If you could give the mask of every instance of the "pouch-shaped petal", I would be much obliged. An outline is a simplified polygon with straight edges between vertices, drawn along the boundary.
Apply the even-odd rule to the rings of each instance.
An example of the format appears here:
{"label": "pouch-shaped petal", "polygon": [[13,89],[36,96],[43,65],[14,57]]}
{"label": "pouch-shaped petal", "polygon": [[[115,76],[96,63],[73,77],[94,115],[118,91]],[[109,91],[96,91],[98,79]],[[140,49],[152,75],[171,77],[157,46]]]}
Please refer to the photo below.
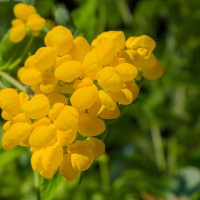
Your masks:
{"label": "pouch-shaped petal", "polygon": [[69,129],[65,131],[63,131],[57,130],[56,133],[57,142],[61,144],[61,146],[66,146],[72,143],[75,139],[77,135],[77,130]]}
{"label": "pouch-shaped petal", "polygon": [[45,42],[46,46],[52,46],[56,48],[58,52],[59,55],[62,56],[69,52],[73,45],[73,38],[72,34],[70,30],[63,26],[60,25],[53,28],[53,29],[48,32],[45,38]]}
{"label": "pouch-shaped petal", "polygon": [[106,66],[111,63],[115,56],[116,51],[114,42],[112,40],[108,39],[107,39],[103,41],[102,41],[98,46],[91,51],[95,52],[98,56],[100,65],[105,66]]}
{"label": "pouch-shaped petal", "polygon": [[87,41],[84,37],[78,36],[80,37],[75,38],[72,49],[70,50],[70,54],[72,55],[74,59],[80,61],[78,62],[82,62],[85,56],[91,49],[91,47]]}
{"label": "pouch-shaped petal", "polygon": [[40,172],[40,175],[47,179],[51,179],[54,175],[56,173],[57,169],[55,170],[44,170]]}
{"label": "pouch-shaped petal", "polygon": [[157,65],[153,68],[148,69],[144,69],[143,72],[142,76],[147,79],[152,80],[154,80],[160,78],[163,74],[164,73],[163,68],[159,61],[157,61]]}
{"label": "pouch-shaped petal", "polygon": [[100,157],[100,156],[104,154],[105,150],[105,145],[100,139],[92,137],[89,137],[87,141],[88,141],[88,145],[92,145],[91,146],[93,150],[95,160],[96,159]]}
{"label": "pouch-shaped petal", "polygon": [[63,158],[63,149],[59,143],[56,143],[52,146],[50,146],[44,149],[43,158],[42,156],[42,161],[44,169],[45,170],[49,171],[53,171],[57,169],[62,162]]}
{"label": "pouch-shaped petal", "polygon": [[9,36],[10,41],[14,43],[18,43],[20,42],[25,38],[26,34],[26,29],[25,24],[20,24],[16,26],[14,26],[10,29]]}
{"label": "pouch-shaped petal", "polygon": [[92,79],[96,79],[96,77],[97,73],[101,70],[103,66],[101,64],[97,53],[93,51],[92,51],[88,53],[87,53],[84,58],[83,61],[82,65],[84,74],[85,74],[85,77],[88,77]]}
{"label": "pouch-shaped petal", "polygon": [[88,169],[90,167],[93,162],[94,158],[94,154],[91,147],[84,142],[82,141],[77,141],[77,142],[68,146],[67,150],[71,155],[71,163],[73,168],[78,171],[84,171]]}
{"label": "pouch-shaped petal", "polygon": [[61,80],[67,82],[71,82],[75,79],[81,76],[82,72],[82,70],[81,63],[77,61],[67,61],[63,63],[58,67],[56,68],[55,73],[55,77],[59,80]]}
{"label": "pouch-shaped petal", "polygon": [[109,94],[102,90],[99,90],[99,99],[100,103],[105,107],[103,108],[106,108],[110,110],[114,110],[116,107],[116,103],[111,97],[110,95],[109,97]]}
{"label": "pouch-shaped petal", "polygon": [[28,17],[32,14],[36,12],[36,10],[34,6],[25,4],[23,3],[19,3],[15,5],[14,8],[14,15],[18,18],[24,21],[26,21]]}
{"label": "pouch-shaped petal", "polygon": [[16,146],[22,141],[26,140],[29,136],[31,132],[31,125],[25,122],[18,122],[20,123],[16,123],[11,126],[10,127],[4,134],[2,138],[2,144],[5,150],[10,150],[14,148]]}
{"label": "pouch-shaped petal", "polygon": [[45,72],[43,71],[48,70],[55,65],[56,60],[57,56],[57,53],[56,48],[52,47],[42,47],[40,48],[36,51],[35,56],[34,69],[35,67],[38,71]]}
{"label": "pouch-shaped petal", "polygon": [[73,168],[71,162],[71,154],[67,153],[68,154],[64,154],[63,157],[63,161],[59,168],[59,171],[60,173],[66,180],[71,181],[75,179],[78,174],[78,171]]}
{"label": "pouch-shaped petal", "polygon": [[19,113],[20,111],[19,103],[19,99],[17,91],[11,88],[5,88],[0,91],[0,107],[8,113],[12,115],[13,116]]}
{"label": "pouch-shaped petal", "polygon": [[44,18],[43,18],[39,15],[35,13],[35,14],[30,15],[28,18],[26,23],[27,27],[33,31],[38,31],[40,30],[44,27],[45,23],[46,22]]}
{"label": "pouch-shaped petal", "polygon": [[99,115],[99,117],[103,119],[115,119],[119,117],[120,115],[120,111],[117,105],[115,109],[116,110],[112,110],[104,109]]}
{"label": "pouch-shaped petal", "polygon": [[129,89],[125,88],[120,91],[116,93],[112,93],[111,96],[112,94],[113,99],[123,105],[128,105],[132,103],[133,101],[133,97],[132,93]]}
{"label": "pouch-shaped petal", "polygon": [[20,80],[23,84],[30,85],[34,85],[39,84],[42,80],[41,76],[41,72],[33,68],[24,68],[23,73],[22,70],[20,74],[19,72],[19,76]]}
{"label": "pouch-shaped petal", "polygon": [[129,37],[126,42],[126,45],[127,49],[136,49],[140,47],[148,48],[151,51],[153,51],[156,45],[155,41],[153,39],[146,35],[141,35],[143,36],[135,37]]}
{"label": "pouch-shaped petal", "polygon": [[57,116],[57,117],[54,121],[54,125],[55,125],[57,129],[64,131],[68,130],[69,129],[77,130],[78,122],[79,118],[79,114],[77,110],[74,107],[70,106],[65,106]]}
{"label": "pouch-shaped petal", "polygon": [[12,119],[12,115],[4,110],[2,110],[1,117],[5,120],[11,120]]}
{"label": "pouch-shaped petal", "polygon": [[72,106],[76,108],[78,110],[84,110],[89,108],[94,104],[97,99],[98,95],[98,90],[97,88],[94,84],[88,87],[85,87],[79,88],[73,93],[70,99]]}
{"label": "pouch-shaped petal", "polygon": [[123,63],[121,64],[120,64],[116,66],[115,65],[115,70],[117,71],[120,76],[122,80],[122,81],[127,82],[125,81],[130,81],[136,78],[136,77],[138,73],[138,71],[136,67],[135,66],[128,63]]}
{"label": "pouch-shaped petal", "polygon": [[105,67],[100,71],[98,72],[97,76],[97,80],[99,84],[105,91],[116,92],[120,91],[123,87],[123,85],[121,77],[115,72],[113,67]]}
{"label": "pouch-shaped petal", "polygon": [[32,132],[29,138],[29,142],[30,146],[34,147],[35,148],[41,148],[46,146],[49,145],[49,144],[56,135],[56,130],[54,125],[52,124],[48,126],[46,125],[37,126]]}
{"label": "pouch-shaped petal", "polygon": [[43,151],[45,150],[41,149],[36,151],[32,154],[31,159],[31,165],[34,171],[38,172],[38,173],[42,171],[43,170],[42,159]]}
{"label": "pouch-shaped petal", "polygon": [[106,126],[103,120],[102,120],[96,116],[91,115],[87,113],[84,113],[80,114],[80,115],[78,127],[78,131],[81,135],[86,136],[96,136],[104,132],[106,128]]}
{"label": "pouch-shaped petal", "polygon": [[56,119],[59,114],[63,109],[64,108],[64,104],[62,103],[55,103],[51,109],[50,110],[48,114],[49,119],[52,121],[56,120]]}
{"label": "pouch-shaped petal", "polygon": [[39,119],[45,117],[48,113],[50,108],[50,104],[48,99],[45,95],[41,94],[36,94],[38,95],[33,96],[33,98],[29,101],[25,103],[21,106],[22,111],[28,115],[31,119]]}

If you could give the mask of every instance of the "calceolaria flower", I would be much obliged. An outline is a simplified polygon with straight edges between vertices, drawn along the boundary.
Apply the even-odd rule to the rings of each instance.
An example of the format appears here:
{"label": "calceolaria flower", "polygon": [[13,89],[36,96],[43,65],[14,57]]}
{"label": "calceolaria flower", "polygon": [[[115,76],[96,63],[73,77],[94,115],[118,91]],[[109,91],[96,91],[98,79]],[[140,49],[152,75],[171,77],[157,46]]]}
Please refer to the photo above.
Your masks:
{"label": "calceolaria flower", "polygon": [[[2,116],[6,121],[3,127],[5,132],[2,139],[2,143],[5,150],[10,150],[17,146],[29,146],[32,153],[31,162],[32,168],[41,175],[46,178],[50,178],[59,170],[60,174],[68,180],[73,180],[79,173],[88,169],[97,158],[104,154],[105,146],[99,136],[107,130],[106,121],[120,117],[120,107],[132,104],[139,94],[139,88],[137,84],[142,78],[153,80],[162,76],[163,72],[162,66],[156,58],[153,53],[155,46],[154,40],[145,35],[137,37],[131,37],[126,40],[123,32],[119,31],[109,31],[101,34],[89,44],[85,38],[80,36],[75,39],[70,30],[62,26],[57,26],[48,32],[44,40],[45,46],[40,48],[32,55],[27,59],[24,65],[18,72],[18,77],[22,83],[29,86],[33,92],[33,96],[29,97],[26,93],[22,92],[18,93],[14,89],[8,88],[0,91],[0,106],[2,110]],[[28,16],[33,14],[34,9],[31,7],[29,11],[23,15],[19,13],[15,15],[22,20],[27,20]]]}
{"label": "calceolaria flower", "polygon": [[23,3],[19,3],[14,6],[14,14],[16,18],[12,21],[12,26],[9,32],[9,37],[11,42],[16,43],[20,42],[24,39],[27,34],[35,36],[38,36],[41,30],[45,25],[46,22],[44,18],[43,18],[38,14],[37,13],[35,7],[31,5],[28,5]]}

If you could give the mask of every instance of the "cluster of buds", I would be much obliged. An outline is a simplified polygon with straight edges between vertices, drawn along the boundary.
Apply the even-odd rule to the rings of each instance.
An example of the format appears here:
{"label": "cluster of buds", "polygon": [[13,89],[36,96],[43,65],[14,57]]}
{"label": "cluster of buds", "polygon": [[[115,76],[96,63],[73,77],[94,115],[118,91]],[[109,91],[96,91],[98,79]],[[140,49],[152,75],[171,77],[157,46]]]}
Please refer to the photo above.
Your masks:
{"label": "cluster of buds", "polygon": [[139,91],[137,83],[142,77],[152,80],[156,79],[162,76],[163,70],[159,62],[152,53],[155,47],[155,42],[149,37],[145,35],[138,37],[130,37],[126,40],[122,31],[109,31],[101,34],[89,44],[87,40],[81,36],[74,39],[70,30],[62,26],[57,26],[48,32],[44,40],[46,46],[39,49],[27,59],[24,66],[18,72],[18,77],[22,83],[29,86],[33,93],[30,98],[25,92],[18,93],[14,89],[8,88],[0,91],[0,106],[2,109],[2,117],[7,121],[3,127],[5,132],[2,139],[3,147],[7,150],[12,150],[16,145],[25,146],[30,146],[32,154],[31,160],[32,168],[46,178],[51,178],[59,168],[60,173],[68,180],[73,180],[80,171],[85,171],[90,167],[94,160],[101,156],[105,150],[105,144],[97,137],[106,131],[106,120],[110,120],[119,117],[120,113],[119,105],[129,105],[137,98]]}
{"label": "cluster of buds", "polygon": [[46,20],[43,18],[38,14],[37,13],[35,7],[31,5],[28,5],[23,3],[19,3],[14,6],[14,14],[16,18],[12,21],[12,26],[9,33],[9,37],[12,43],[17,43],[21,42],[24,39],[27,34],[34,36],[38,36],[42,28],[45,26]]}

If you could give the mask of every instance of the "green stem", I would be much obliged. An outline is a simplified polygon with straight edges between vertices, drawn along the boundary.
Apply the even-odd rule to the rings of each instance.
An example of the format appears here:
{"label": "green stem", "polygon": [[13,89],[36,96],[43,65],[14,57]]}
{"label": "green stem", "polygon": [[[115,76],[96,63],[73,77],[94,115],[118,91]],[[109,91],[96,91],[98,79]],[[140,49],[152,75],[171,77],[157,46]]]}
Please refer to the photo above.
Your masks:
{"label": "green stem", "polygon": [[37,200],[41,200],[41,196],[40,192],[41,186],[40,188],[41,184],[41,178],[39,174],[35,172],[34,173],[34,184],[36,192],[36,198]]}
{"label": "green stem", "polygon": [[8,74],[4,72],[0,71],[0,77],[1,77],[6,80],[21,91],[26,92],[27,92],[26,88],[16,80]]}
{"label": "green stem", "polygon": [[109,194],[111,186],[111,182],[109,173],[108,164],[108,159],[109,159],[107,155],[105,154],[103,155],[98,159],[100,168],[100,172],[102,181],[102,186],[106,194]]}
{"label": "green stem", "polygon": [[166,163],[163,149],[163,145],[161,136],[159,126],[154,124],[150,129],[152,138],[153,145],[154,149],[156,164],[158,168],[160,171],[164,171],[166,168]]}
{"label": "green stem", "polygon": [[167,159],[168,163],[167,162],[168,166],[168,171],[170,175],[173,174],[174,170],[175,171],[177,164],[177,141],[176,137],[172,136],[172,137],[168,139],[168,161]]}
{"label": "green stem", "polygon": [[12,70],[13,69],[20,64],[28,52],[31,45],[32,45],[34,38],[35,37],[31,36],[26,46],[26,47],[22,53],[20,58],[19,58],[9,66],[9,70]]}

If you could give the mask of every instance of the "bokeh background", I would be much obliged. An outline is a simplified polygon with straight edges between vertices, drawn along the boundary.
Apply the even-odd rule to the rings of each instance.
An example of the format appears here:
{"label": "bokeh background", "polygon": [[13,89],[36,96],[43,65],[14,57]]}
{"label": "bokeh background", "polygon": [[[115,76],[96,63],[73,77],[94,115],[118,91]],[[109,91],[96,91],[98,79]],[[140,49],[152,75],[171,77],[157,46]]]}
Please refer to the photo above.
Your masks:
{"label": "bokeh background", "polygon": [[[161,62],[165,71],[163,77],[155,81],[145,80],[142,84],[141,92],[136,103],[124,109],[121,116],[116,122],[109,125],[109,132],[105,140],[106,146],[106,155],[102,156],[88,171],[82,174],[80,179],[69,183],[57,174],[52,181],[43,181],[42,187],[43,191],[42,195],[43,199],[64,200],[200,200],[200,68],[200,5],[199,0],[106,0],[68,0],[64,1],[48,0],[27,0],[22,2],[34,4],[42,17],[48,18],[50,24],[63,24],[72,30],[75,36],[81,34],[91,41],[102,31],[113,30],[123,30],[126,37],[146,34],[153,38],[157,44],[155,55]],[[6,153],[0,145],[0,200],[34,200],[38,199],[34,181],[34,175],[30,165],[30,155],[27,149],[19,147]],[[12,10],[17,1],[0,0],[0,40],[11,26],[11,21],[14,17]],[[11,76],[16,77],[16,71],[11,71]],[[3,120],[0,121],[2,127]]]}

